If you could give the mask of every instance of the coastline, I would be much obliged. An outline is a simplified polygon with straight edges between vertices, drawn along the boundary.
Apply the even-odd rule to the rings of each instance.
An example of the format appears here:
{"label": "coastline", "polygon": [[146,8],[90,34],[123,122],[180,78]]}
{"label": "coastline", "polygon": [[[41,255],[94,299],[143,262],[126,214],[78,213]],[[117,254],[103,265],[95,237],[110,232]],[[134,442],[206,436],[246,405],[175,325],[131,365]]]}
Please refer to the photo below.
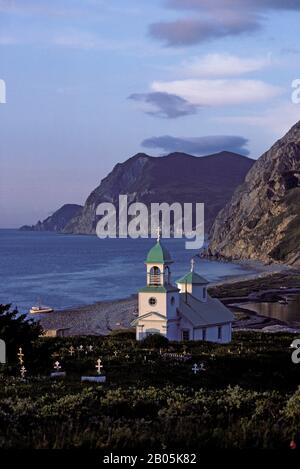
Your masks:
{"label": "coastline", "polygon": [[[299,326],[269,317],[259,315],[255,312],[241,306],[241,303],[268,301],[274,303],[280,300],[285,293],[300,293],[300,269],[283,268],[273,272],[263,272],[259,274],[232,278],[216,284],[211,284],[209,288],[210,294],[219,299],[230,308],[236,316],[236,320],[233,326],[233,330],[257,330],[267,332],[278,332],[283,331],[300,333],[300,319]],[[108,301],[100,301],[93,304],[69,308],[52,313],[42,314],[37,317],[44,329],[51,335],[60,330],[64,336],[83,335],[106,335],[115,330],[130,328],[131,321],[137,316],[137,294],[126,298]]]}
{"label": "coastline", "polygon": [[107,301],[100,301],[93,304],[64,309],[53,313],[41,314],[37,317],[45,331],[64,330],[63,335],[67,336],[78,335],[106,335],[117,329],[128,329],[132,320],[136,317],[137,307],[137,295],[122,299]]}

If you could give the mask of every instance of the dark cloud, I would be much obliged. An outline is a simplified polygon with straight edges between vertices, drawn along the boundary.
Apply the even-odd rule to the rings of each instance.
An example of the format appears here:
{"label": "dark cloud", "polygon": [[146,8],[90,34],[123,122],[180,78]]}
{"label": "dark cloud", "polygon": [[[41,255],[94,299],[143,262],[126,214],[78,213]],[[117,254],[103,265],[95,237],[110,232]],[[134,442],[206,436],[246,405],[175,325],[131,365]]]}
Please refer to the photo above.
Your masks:
{"label": "dark cloud", "polygon": [[214,9],[223,10],[229,9],[248,10],[266,10],[270,9],[291,10],[300,10],[299,0],[210,0],[208,3],[207,0],[167,0],[166,4],[170,7],[175,9],[179,9],[216,10]]}
{"label": "dark cloud", "polygon": [[249,155],[249,151],[246,147],[248,143],[248,139],[240,136],[230,136],[222,135],[208,136],[196,138],[186,138],[174,137],[166,135],[167,136],[153,137],[146,139],[142,143],[143,147],[160,149],[166,152],[182,152],[197,155],[204,155],[216,153],[223,151],[229,151],[245,155]]}
{"label": "dark cloud", "polygon": [[178,10],[194,10],[197,16],[179,19],[175,21],[165,22],[158,22],[150,25],[149,30],[150,35],[155,38],[161,40],[168,46],[180,46],[191,45],[204,42],[210,40],[247,33],[251,33],[260,29],[265,19],[264,13],[270,10],[300,10],[300,0],[187,0],[166,0],[166,7]]}
{"label": "dark cloud", "polygon": [[222,22],[217,22],[214,20],[206,19],[185,19],[172,22],[161,22],[150,25],[149,30],[150,35],[157,39],[163,40],[167,46],[180,46],[191,45],[207,41],[212,39],[223,38],[227,36],[238,35],[245,33],[249,33],[260,29],[260,25],[256,19],[252,17],[246,18],[229,18]]}
{"label": "dark cloud", "polygon": [[198,106],[190,103],[186,100],[176,95],[163,92],[152,92],[148,93],[136,93],[129,96],[128,99],[138,101],[146,104],[145,113],[156,117],[167,118],[175,118],[183,116],[195,114],[198,110]]}

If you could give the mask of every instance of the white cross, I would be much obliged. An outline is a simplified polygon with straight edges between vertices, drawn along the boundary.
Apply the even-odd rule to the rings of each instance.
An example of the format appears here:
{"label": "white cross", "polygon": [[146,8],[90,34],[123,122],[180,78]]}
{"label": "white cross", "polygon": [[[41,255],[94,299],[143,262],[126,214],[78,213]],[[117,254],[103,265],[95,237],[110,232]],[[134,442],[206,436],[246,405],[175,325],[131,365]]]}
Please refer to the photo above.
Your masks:
{"label": "white cross", "polygon": [[24,379],[27,372],[26,368],[25,368],[23,365],[20,369],[21,378]]}
{"label": "white cross", "polygon": [[192,370],[196,376],[197,372],[198,374],[198,370],[199,372],[200,370],[197,364],[194,364],[192,368]]}
{"label": "white cross", "polygon": [[61,369],[60,362],[58,361],[56,361],[54,365],[54,370],[55,368],[57,372]]}
{"label": "white cross", "polygon": [[118,353],[116,349],[114,352],[114,356],[117,357]]}
{"label": "white cross", "polygon": [[91,345],[88,346],[88,351],[91,352],[93,351],[93,346]]}
{"label": "white cross", "polygon": [[102,363],[100,357],[97,361],[96,367],[95,367],[97,371],[97,374],[100,375],[101,375],[101,370],[103,367],[104,366],[100,363]]}
{"label": "white cross", "polygon": [[75,351],[74,347],[72,345],[69,350],[69,353],[72,357],[74,355]]}
{"label": "white cross", "polygon": [[161,230],[160,226],[158,226],[156,232],[157,230],[157,240],[159,243],[161,235]]}
{"label": "white cross", "polygon": [[201,362],[199,371],[206,371],[206,369],[204,363],[202,363]]}
{"label": "white cross", "polygon": [[191,272],[194,272],[195,262],[194,258],[192,258],[191,261]]}
{"label": "white cross", "polygon": [[19,363],[22,365],[24,363],[23,359],[24,355],[22,352],[22,348],[20,346],[19,351],[19,353],[17,355],[19,359]]}
{"label": "white cross", "polygon": [[82,352],[83,350],[83,345],[80,345],[78,350],[80,351],[78,352]]}
{"label": "white cross", "polygon": [[124,357],[127,359],[131,358],[130,357],[128,354]]}

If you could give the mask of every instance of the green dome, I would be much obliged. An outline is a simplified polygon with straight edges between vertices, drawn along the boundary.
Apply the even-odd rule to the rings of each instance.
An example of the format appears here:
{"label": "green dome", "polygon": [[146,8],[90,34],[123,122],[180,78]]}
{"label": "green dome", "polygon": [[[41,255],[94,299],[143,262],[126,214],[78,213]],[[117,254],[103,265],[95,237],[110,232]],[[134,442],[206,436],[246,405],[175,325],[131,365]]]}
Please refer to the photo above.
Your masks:
{"label": "green dome", "polygon": [[177,284],[197,284],[202,285],[210,283],[204,278],[195,272],[190,272],[184,276],[176,281]]}
{"label": "green dome", "polygon": [[146,263],[169,263],[173,262],[171,258],[171,256],[169,252],[160,242],[161,241],[157,241],[157,243],[152,247],[148,253],[146,260]]}

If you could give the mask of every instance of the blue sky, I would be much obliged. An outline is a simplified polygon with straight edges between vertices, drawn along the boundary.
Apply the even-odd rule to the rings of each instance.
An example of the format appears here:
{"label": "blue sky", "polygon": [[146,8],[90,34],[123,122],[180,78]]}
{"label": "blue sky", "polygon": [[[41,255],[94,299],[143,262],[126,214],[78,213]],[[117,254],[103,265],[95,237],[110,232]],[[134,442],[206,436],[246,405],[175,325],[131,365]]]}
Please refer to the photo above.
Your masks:
{"label": "blue sky", "polygon": [[224,149],[242,152],[254,158],[258,157],[300,118],[300,106],[291,102],[291,82],[300,77],[300,47],[299,38],[300,2],[293,0],[209,0],[14,0],[0,0],[0,78],[6,81],[6,104],[0,104],[0,227],[14,227],[42,219],[65,203],[83,203],[89,194],[116,164],[141,151],[155,155],[181,150],[201,155]]}

